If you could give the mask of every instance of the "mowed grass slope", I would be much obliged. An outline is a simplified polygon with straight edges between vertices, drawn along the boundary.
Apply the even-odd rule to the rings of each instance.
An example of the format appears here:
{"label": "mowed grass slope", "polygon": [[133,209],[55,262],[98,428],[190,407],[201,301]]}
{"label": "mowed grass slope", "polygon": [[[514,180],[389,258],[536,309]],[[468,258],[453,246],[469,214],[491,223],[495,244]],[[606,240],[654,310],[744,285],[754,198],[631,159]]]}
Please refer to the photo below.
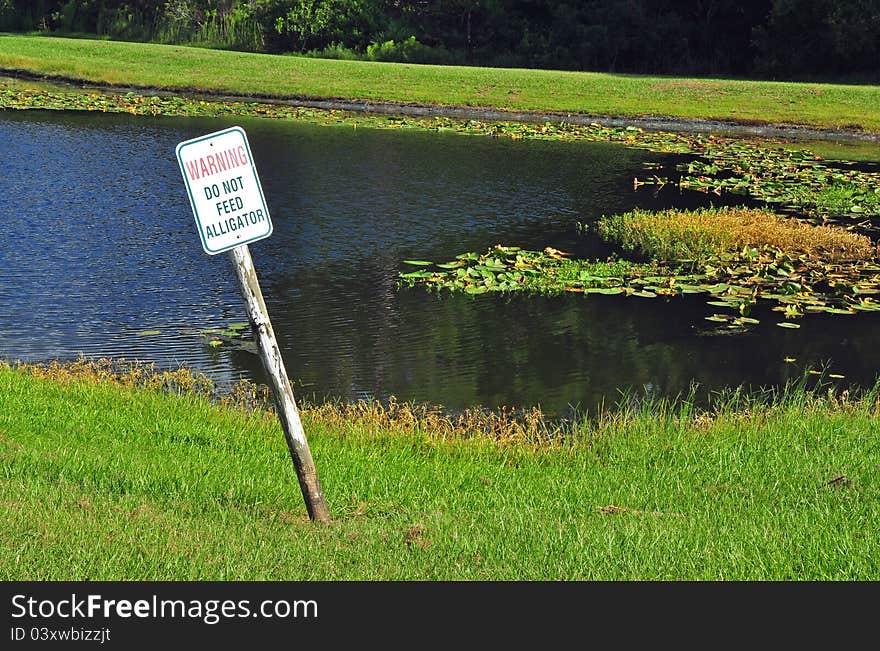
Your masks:
{"label": "mowed grass slope", "polygon": [[273,419],[212,405],[203,399],[83,380],[59,382],[0,366],[0,578],[7,580],[281,579],[286,580],[576,580],[876,580],[880,575],[880,439],[875,396],[858,403],[791,397],[773,407],[710,416],[650,410],[582,433],[577,443],[544,447],[480,440],[447,440],[402,426],[384,431],[366,421],[329,421],[320,410],[304,410],[304,421],[334,521],[330,526],[309,523],[279,426]]}
{"label": "mowed grass slope", "polygon": [[880,86],[769,82],[715,79],[695,79],[557,71],[439,66],[332,60],[236,52],[167,45],[0,34],[0,68],[106,84],[229,93],[237,95],[308,98],[335,98],[408,103],[631,117],[642,116],[728,120],[750,123],[777,123],[831,129],[856,129],[880,134]]}

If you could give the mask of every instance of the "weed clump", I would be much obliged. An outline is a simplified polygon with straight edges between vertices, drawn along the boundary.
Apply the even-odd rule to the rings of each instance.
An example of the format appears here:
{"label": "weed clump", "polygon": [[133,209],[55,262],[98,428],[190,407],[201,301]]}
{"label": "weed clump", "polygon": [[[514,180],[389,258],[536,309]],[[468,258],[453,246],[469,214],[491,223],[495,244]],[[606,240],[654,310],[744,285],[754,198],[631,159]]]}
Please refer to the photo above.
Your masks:
{"label": "weed clump", "polygon": [[[340,400],[300,401],[300,412],[303,419],[336,432],[356,431],[380,436],[390,433],[400,435],[419,433],[433,440],[477,439],[512,444],[527,444],[537,447],[553,446],[562,442],[574,427],[574,423],[548,417],[539,407],[520,409],[502,407],[492,410],[475,406],[455,413],[437,405],[399,401],[392,396],[386,400],[360,400],[349,402]],[[160,369],[152,363],[108,358],[92,359],[81,356],[75,360],[54,360],[42,363],[5,363],[0,359],[0,367],[6,366],[35,377],[63,384],[75,382],[104,383],[132,389],[195,396],[227,408],[239,410],[270,421],[276,418],[273,396],[270,387],[242,378],[230,386],[220,386],[204,374],[184,366],[174,369]]]}
{"label": "weed clump", "polygon": [[733,253],[746,249],[772,248],[793,256],[804,256],[834,262],[870,259],[876,255],[876,247],[867,236],[854,233],[838,226],[813,225],[797,219],[784,217],[763,209],[736,207],[725,207],[685,211],[673,209],[655,212],[638,209],[619,215],[602,218],[596,225],[597,231],[604,239],[615,242],[627,251],[636,252],[656,260],[681,261],[703,261],[710,257]]}
{"label": "weed clump", "polygon": [[62,383],[78,382],[107,383],[131,389],[141,389],[166,393],[197,396],[224,406],[245,411],[257,411],[272,412],[272,396],[268,387],[242,378],[227,388],[219,386],[205,374],[184,366],[172,369],[157,368],[155,364],[134,360],[104,358],[94,359],[81,356],[74,360],[53,360],[41,363],[14,362],[11,366],[34,377]]}

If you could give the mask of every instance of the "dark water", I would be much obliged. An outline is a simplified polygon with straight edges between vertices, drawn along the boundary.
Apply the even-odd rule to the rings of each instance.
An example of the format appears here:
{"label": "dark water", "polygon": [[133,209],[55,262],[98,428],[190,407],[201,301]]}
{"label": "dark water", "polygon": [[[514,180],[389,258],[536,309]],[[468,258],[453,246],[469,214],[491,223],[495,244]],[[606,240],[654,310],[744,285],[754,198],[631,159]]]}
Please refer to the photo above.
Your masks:
{"label": "dark water", "polygon": [[[806,368],[826,365],[847,384],[871,384],[880,366],[880,315],[808,316],[798,332],[777,328],[773,312],[751,335],[707,336],[703,332],[710,309],[701,298],[640,300],[611,296],[538,298],[437,296],[422,289],[396,288],[403,258],[445,260],[467,250],[483,250],[496,243],[542,248],[548,245],[600,258],[610,251],[577,235],[575,223],[641,206],[698,205],[703,196],[653,196],[651,189],[633,190],[632,181],[644,162],[659,156],[608,144],[565,144],[240,120],[248,134],[274,223],[274,235],[250,247],[289,373],[299,395],[353,398],[370,396],[432,402],[455,409],[473,405],[542,406],[549,414],[617,402],[622,391],[673,397],[696,383],[706,392],[739,385],[772,386],[800,376]],[[31,112],[0,114],[3,220],[0,250],[0,358],[34,361],[61,358],[112,356],[152,361],[161,366],[191,365],[224,383],[243,376],[262,380],[259,359],[242,350],[210,349],[186,329],[216,327],[246,319],[227,256],[207,256],[201,248],[173,150],[178,142],[232,125],[228,121]]]}

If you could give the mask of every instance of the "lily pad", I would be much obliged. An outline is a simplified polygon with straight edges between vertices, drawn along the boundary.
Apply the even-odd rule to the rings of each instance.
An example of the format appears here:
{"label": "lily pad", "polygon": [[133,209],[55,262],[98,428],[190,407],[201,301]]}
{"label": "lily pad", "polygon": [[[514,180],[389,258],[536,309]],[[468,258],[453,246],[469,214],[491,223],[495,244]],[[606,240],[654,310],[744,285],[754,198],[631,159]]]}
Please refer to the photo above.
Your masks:
{"label": "lily pad", "polygon": [[619,287],[611,287],[609,288],[585,288],[585,293],[601,294],[606,295],[614,295],[623,293],[623,288]]}
{"label": "lily pad", "polygon": [[823,310],[828,313],[833,314],[849,315],[854,314],[854,311],[849,309],[843,309],[831,307],[827,307]]}

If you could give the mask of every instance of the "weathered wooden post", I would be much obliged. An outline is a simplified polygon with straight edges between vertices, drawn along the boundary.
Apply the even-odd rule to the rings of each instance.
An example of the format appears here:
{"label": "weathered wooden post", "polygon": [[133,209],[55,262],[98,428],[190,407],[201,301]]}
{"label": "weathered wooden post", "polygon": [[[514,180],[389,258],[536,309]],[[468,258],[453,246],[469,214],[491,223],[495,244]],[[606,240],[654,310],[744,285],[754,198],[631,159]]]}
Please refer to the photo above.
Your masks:
{"label": "weathered wooden post", "polygon": [[329,511],[324,497],[293,394],[258,281],[248,246],[243,245],[232,249],[230,253],[241,293],[247,307],[249,320],[254,333],[260,355],[270,380],[278,413],[310,518],[315,521],[330,522]]}
{"label": "weathered wooden post", "polygon": [[309,515],[312,521],[329,522],[330,517],[287,374],[261,291],[248,246],[252,242],[268,237],[272,232],[271,220],[244,130],[238,126],[177,144],[176,152],[204,250],[211,255],[229,250],[241,294],[244,300],[262,361],[270,380],[278,413]]}

